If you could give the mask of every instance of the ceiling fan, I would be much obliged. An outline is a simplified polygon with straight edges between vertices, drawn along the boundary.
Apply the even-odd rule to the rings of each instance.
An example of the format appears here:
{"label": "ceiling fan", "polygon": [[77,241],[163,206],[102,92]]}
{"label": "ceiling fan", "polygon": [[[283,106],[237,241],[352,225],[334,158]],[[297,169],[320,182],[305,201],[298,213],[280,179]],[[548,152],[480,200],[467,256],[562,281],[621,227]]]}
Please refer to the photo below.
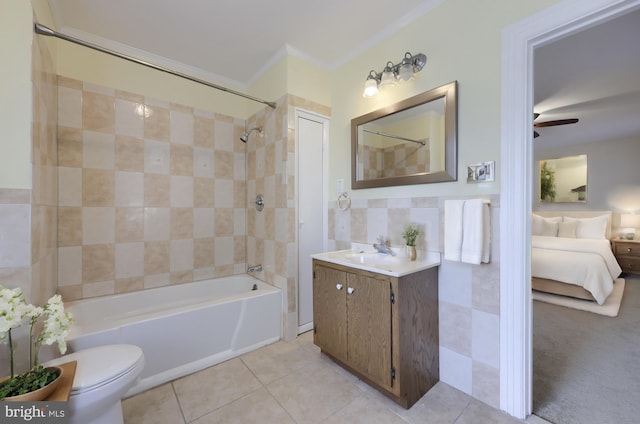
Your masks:
{"label": "ceiling fan", "polygon": [[[534,128],[538,128],[555,126],[571,124],[577,123],[579,120],[576,118],[571,118],[569,119],[553,120],[549,121],[534,123]],[[534,130],[534,138],[537,138],[540,134]],[[537,113],[534,113],[534,121],[541,114]]]}

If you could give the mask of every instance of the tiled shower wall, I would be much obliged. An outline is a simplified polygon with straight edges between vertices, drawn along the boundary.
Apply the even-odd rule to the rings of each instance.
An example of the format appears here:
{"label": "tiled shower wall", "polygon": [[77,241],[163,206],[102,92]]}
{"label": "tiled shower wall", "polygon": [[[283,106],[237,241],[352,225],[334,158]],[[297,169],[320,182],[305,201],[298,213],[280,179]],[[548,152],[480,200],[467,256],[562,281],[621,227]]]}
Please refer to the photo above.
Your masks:
{"label": "tiled shower wall", "polygon": [[58,288],[65,300],[70,300],[131,291],[246,272],[246,192],[245,145],[239,141],[246,121],[59,76],[58,81],[58,167],[59,189],[58,249],[59,257]]}
{"label": "tiled shower wall", "polygon": [[0,285],[12,288],[21,287],[27,301],[41,305],[55,292],[56,286],[57,263],[56,236],[57,232],[56,219],[57,193],[55,133],[57,117],[57,99],[56,78],[51,57],[46,45],[38,37],[34,37],[32,45],[32,117],[31,140],[23,140],[31,143],[31,155],[32,187],[23,189],[0,187],[0,271]]}
{"label": "tiled shower wall", "polygon": [[[442,260],[439,270],[440,376],[441,380],[495,407],[499,407],[499,318],[500,314],[499,303],[499,196],[491,195],[491,260],[489,264],[476,265]],[[432,197],[373,199],[354,199],[349,209],[343,210],[338,208],[335,201],[329,204],[329,250],[349,249],[352,242],[372,244],[379,234],[389,238],[393,246],[405,245],[400,233],[408,222],[417,223],[422,231],[416,243],[419,250],[443,252],[444,240],[442,230],[444,198]]]}

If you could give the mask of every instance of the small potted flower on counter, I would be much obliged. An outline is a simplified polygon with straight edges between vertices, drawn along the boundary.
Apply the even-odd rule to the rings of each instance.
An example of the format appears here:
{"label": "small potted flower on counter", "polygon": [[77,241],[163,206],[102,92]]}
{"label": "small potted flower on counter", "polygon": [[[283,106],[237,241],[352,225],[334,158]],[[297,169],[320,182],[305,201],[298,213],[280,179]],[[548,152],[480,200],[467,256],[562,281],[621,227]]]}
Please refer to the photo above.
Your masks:
{"label": "small potted flower on counter", "polygon": [[405,240],[406,244],[406,255],[409,260],[415,260],[417,255],[416,250],[416,239],[419,234],[419,230],[417,224],[408,224],[403,231],[402,236]]}

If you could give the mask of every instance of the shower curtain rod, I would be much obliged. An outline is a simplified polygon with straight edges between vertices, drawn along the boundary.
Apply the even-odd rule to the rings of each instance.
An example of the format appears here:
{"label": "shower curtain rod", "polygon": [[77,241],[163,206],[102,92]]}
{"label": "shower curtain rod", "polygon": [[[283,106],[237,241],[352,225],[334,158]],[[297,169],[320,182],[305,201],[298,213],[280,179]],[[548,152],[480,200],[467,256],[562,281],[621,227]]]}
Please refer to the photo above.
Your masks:
{"label": "shower curtain rod", "polygon": [[35,23],[34,29],[37,34],[48,36],[52,36],[58,38],[114,56],[125,60],[151,68],[163,72],[176,76],[226,92],[254,101],[265,104],[274,109],[276,108],[276,103],[268,101],[239,92],[189,75],[185,74],[121,53],[108,49],[99,46],[55,31],[41,24]]}
{"label": "shower curtain rod", "polygon": [[391,134],[375,131],[364,128],[363,127],[363,131],[386,137],[397,139],[414,143],[421,144],[422,146],[426,145],[426,142],[403,137]]}

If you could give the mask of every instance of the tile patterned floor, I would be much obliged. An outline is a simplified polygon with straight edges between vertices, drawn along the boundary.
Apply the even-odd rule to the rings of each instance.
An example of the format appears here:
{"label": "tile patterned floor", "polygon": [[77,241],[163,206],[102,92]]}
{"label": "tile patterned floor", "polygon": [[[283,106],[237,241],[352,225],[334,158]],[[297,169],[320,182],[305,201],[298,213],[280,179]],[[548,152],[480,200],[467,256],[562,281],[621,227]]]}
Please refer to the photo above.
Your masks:
{"label": "tile patterned floor", "polygon": [[[402,408],[326,358],[312,342],[312,333],[306,333],[291,342],[280,342],[184,377],[124,400],[123,405],[125,424],[217,424],[221,423],[260,424],[440,424],[508,424],[521,422],[445,384],[440,382],[409,410]],[[532,424],[547,423],[536,417],[531,417],[526,422]]]}

